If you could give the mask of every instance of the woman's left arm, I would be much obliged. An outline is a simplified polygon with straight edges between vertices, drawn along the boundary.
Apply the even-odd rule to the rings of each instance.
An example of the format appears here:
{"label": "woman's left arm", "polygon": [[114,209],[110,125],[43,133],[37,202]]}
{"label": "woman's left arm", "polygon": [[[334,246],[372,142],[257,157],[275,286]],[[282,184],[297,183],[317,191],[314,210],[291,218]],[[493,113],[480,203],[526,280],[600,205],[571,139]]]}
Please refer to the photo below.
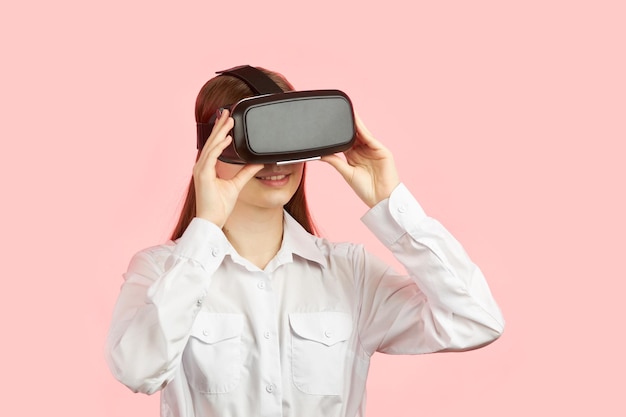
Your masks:
{"label": "woman's left arm", "polygon": [[345,160],[335,155],[321,158],[337,169],[357,194],[372,209],[361,219],[405,267],[410,277],[398,275],[378,260],[364,252],[355,255],[355,272],[362,303],[359,330],[364,348],[370,353],[381,351],[388,353],[422,353],[446,350],[465,350],[480,347],[498,338],[503,331],[504,321],[497,305],[480,270],[471,260],[460,244],[440,223],[426,215],[420,205],[400,181],[391,152],[378,142],[357,117],[357,142],[345,155]]}

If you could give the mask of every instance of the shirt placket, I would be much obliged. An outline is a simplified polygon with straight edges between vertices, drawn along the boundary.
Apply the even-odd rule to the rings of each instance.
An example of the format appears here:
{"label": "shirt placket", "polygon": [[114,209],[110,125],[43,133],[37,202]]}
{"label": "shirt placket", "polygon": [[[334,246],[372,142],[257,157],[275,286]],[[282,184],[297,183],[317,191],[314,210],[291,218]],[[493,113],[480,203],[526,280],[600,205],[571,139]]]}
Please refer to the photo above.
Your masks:
{"label": "shirt placket", "polygon": [[256,330],[259,350],[259,357],[261,358],[259,379],[261,392],[260,396],[261,400],[260,417],[277,417],[282,416],[282,397],[283,393],[282,386],[278,324],[277,316],[276,295],[272,285],[271,274],[264,272],[259,272],[254,284],[258,293],[259,305],[259,311],[252,312],[256,317],[257,326]]}

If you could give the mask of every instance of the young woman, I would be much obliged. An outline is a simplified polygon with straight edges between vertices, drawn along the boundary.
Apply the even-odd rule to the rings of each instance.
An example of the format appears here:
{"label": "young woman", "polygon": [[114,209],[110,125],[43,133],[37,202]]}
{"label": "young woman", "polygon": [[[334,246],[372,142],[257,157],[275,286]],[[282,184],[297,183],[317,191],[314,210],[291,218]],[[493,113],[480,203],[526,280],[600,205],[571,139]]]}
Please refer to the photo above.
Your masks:
{"label": "young woman", "polygon": [[[170,417],[292,416],[297,417],[364,416],[364,394],[371,355],[375,353],[410,354],[480,348],[500,337],[504,322],[480,269],[470,260],[458,242],[436,221],[428,216],[400,180],[391,154],[356,117],[357,141],[342,159],[335,154],[321,158],[339,172],[370,210],[361,219],[406,268],[408,276],[398,274],[356,244],[335,244],[317,236],[308,212],[304,190],[305,165],[232,165],[217,159],[229,143],[233,120],[224,110],[197,159],[185,206],[170,242],[138,252],[130,262],[114,313],[107,343],[109,365],[115,377],[135,392],[161,393],[161,416]],[[253,95],[252,91],[239,79],[222,74],[205,83],[196,102],[196,121],[205,122],[221,107]],[[293,88],[278,74],[263,70],[286,91]]]}

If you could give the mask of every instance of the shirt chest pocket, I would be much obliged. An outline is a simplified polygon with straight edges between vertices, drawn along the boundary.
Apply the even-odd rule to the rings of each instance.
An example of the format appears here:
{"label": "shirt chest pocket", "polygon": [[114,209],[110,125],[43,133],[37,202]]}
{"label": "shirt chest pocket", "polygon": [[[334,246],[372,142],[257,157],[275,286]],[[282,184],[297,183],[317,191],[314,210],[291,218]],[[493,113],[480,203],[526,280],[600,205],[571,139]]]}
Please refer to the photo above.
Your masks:
{"label": "shirt chest pocket", "polygon": [[183,364],[189,385],[199,392],[215,394],[220,393],[227,393],[237,386],[241,378],[242,362],[242,347],[241,336],[243,329],[243,316],[239,314],[227,314],[200,312],[193,325],[188,343],[183,354]]}
{"label": "shirt chest pocket", "polygon": [[292,376],[294,385],[302,392],[314,395],[340,395],[344,388],[346,369],[350,362],[347,358],[349,340],[352,333],[352,319],[349,314],[338,312],[317,312],[313,313],[289,313],[289,320],[292,332],[291,337],[291,346]]}

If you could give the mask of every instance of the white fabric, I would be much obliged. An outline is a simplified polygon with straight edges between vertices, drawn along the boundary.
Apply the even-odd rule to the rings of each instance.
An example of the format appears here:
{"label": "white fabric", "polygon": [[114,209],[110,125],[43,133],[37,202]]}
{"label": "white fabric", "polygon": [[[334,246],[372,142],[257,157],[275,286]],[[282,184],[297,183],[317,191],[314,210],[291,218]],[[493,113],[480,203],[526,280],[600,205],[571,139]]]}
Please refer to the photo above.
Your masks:
{"label": "white fabric", "polygon": [[498,338],[505,323],[480,270],[473,264],[457,241],[435,220],[427,216],[402,183],[389,198],[367,212],[362,220],[407,269],[408,276],[398,274],[358,245],[345,243],[337,244],[310,235],[286,213],[282,247],[263,271],[239,256],[216,225],[196,217],[179,240],[138,252],[130,263],[115,310],[107,344],[108,360],[114,376],[133,390],[150,394],[161,390],[162,417],[227,417],[236,416],[353,417],[365,415],[364,393],[371,354],[377,351],[394,354],[416,354],[446,350],[463,350],[481,346]]}

